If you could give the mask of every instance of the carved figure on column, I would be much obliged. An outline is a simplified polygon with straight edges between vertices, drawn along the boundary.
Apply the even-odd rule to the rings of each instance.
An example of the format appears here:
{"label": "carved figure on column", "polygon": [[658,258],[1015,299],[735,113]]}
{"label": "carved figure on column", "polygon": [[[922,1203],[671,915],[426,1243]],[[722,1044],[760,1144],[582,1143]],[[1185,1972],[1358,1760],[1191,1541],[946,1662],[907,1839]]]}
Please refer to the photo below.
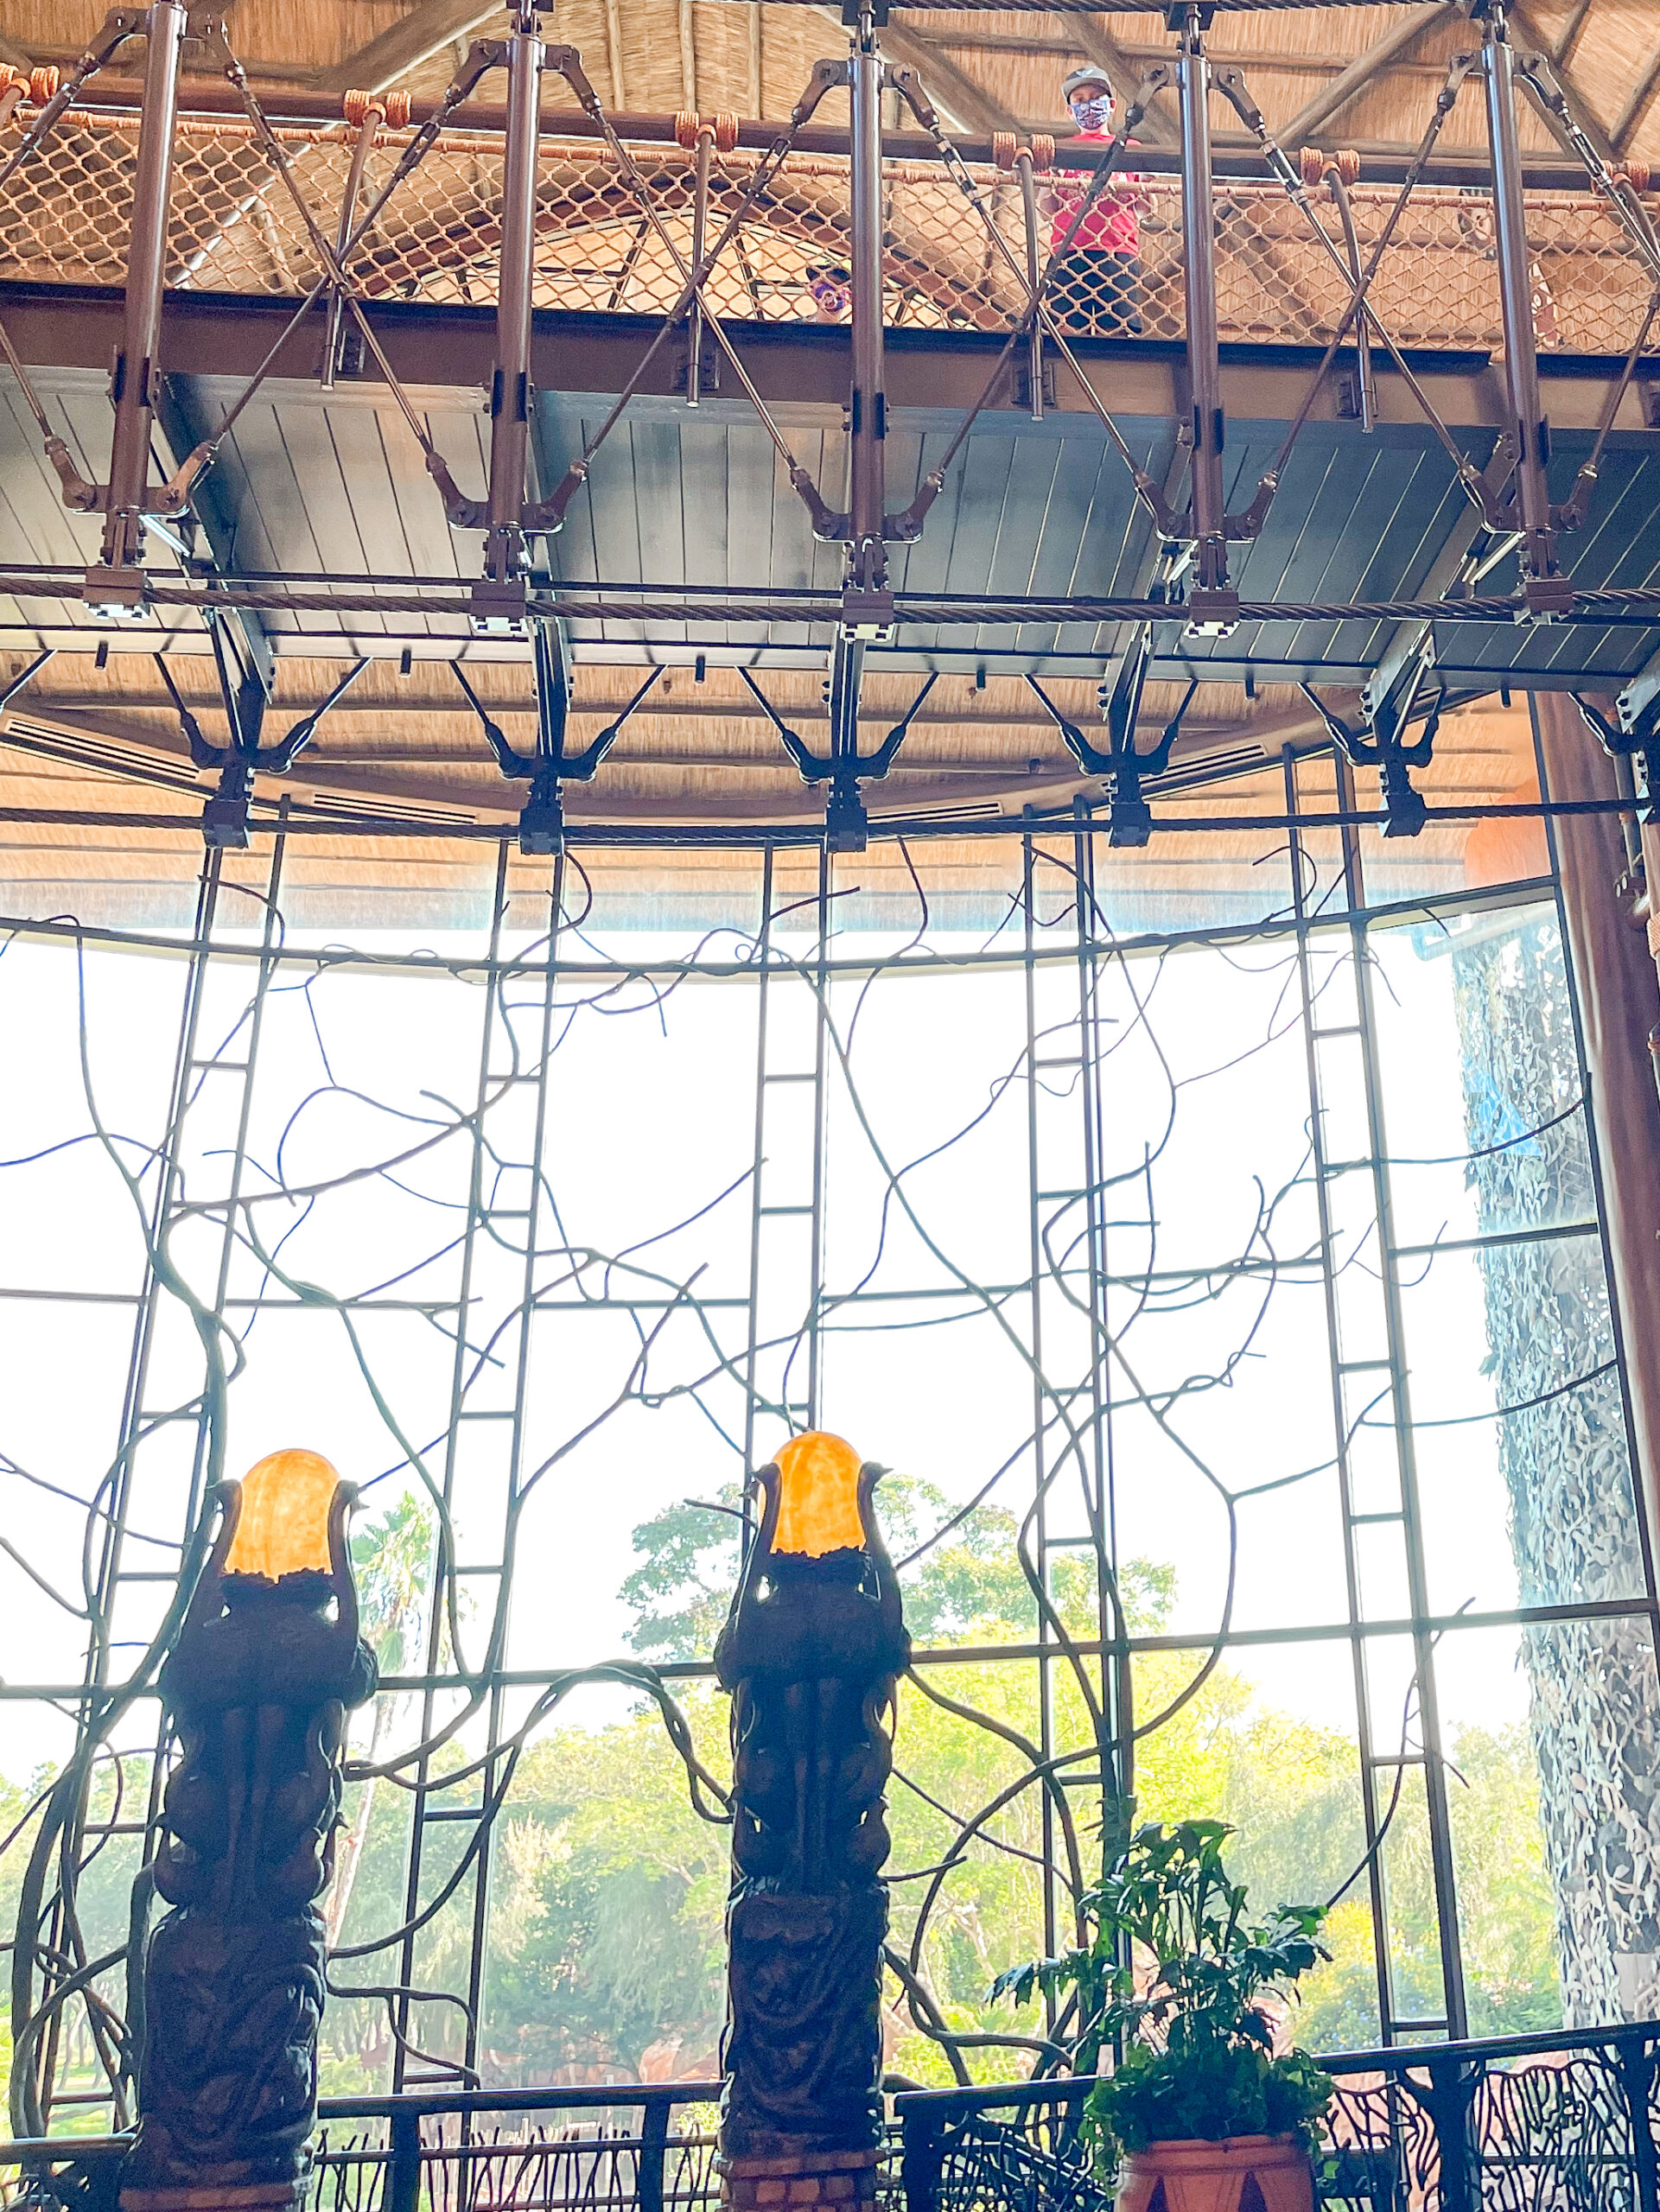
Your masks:
{"label": "carved figure on column", "polygon": [[150,1871],[158,1893],[173,1908],[150,1934],[144,1958],[138,2134],[122,2175],[122,2212],[183,2212],[183,2207],[288,2207],[300,2197],[315,2115],[317,2038],[324,1999],[324,1923],[314,1903],[331,1878],[347,1711],[373,1694],[378,1671],[360,1636],[345,1529],[356,1494],[318,1454],[287,1450],[259,1462],[243,1484],[226,1484],[219,1538],[159,1679],[182,1750],[164,1795],[162,1840]]}
{"label": "carved figure on column", "polygon": [[760,2184],[789,2177],[791,2202],[871,2201],[881,2127],[881,1963],[888,1902],[881,1872],[889,1850],[884,1802],[897,1679],[910,1655],[896,1579],[875,1516],[872,1494],[881,1472],[838,1438],[814,1432],[792,1440],[760,1475],[765,1510],[714,1657],[719,1679],[733,1695],[734,1882],[728,1917],[729,1961],[721,2162],[727,2202],[737,2209],[760,2203]]}

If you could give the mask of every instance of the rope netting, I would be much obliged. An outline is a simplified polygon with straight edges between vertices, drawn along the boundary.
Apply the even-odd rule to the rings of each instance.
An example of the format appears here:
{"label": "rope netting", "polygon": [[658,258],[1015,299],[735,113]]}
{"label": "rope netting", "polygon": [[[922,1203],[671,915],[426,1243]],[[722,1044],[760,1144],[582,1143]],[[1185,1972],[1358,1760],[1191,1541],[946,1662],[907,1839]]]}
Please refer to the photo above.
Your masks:
{"label": "rope netting", "polygon": [[[167,278],[173,289],[244,296],[302,297],[321,274],[302,221],[247,124],[196,118],[180,126]],[[535,301],[542,308],[661,315],[672,309],[683,282],[673,257],[603,145],[544,137],[540,159]],[[400,188],[349,264],[366,299],[491,306],[498,297],[502,149],[495,137],[447,134]],[[76,115],[18,172],[0,226],[0,278],[117,286],[124,277],[137,133],[136,114]],[[942,164],[895,160],[884,167],[886,320],[893,327],[1003,332],[1024,306],[1015,280]],[[1397,341],[1419,347],[1491,350],[1503,344],[1491,198],[1479,189],[1421,187],[1386,252],[1371,297]],[[1216,188],[1219,331],[1224,341],[1325,344],[1345,307],[1341,281],[1277,183],[1223,180]],[[1536,329],[1545,352],[1618,355],[1631,346],[1650,289],[1633,248],[1611,211],[1591,194],[1550,191],[1528,196]],[[766,323],[812,319],[810,271],[848,252],[849,164],[836,156],[798,153],[787,159],[716,265],[709,297],[722,316]],[[1085,270],[1058,283],[1057,310],[1070,332],[1179,341],[1185,336],[1180,182],[1159,175],[1123,186],[1139,231],[1140,276],[1102,289]],[[346,187],[353,137],[344,124],[280,130],[311,212],[332,236]],[[655,144],[634,152],[670,237],[690,256],[696,188],[693,155]],[[1025,218],[1017,180],[989,166],[971,174],[1017,264],[1025,259]],[[713,235],[737,208],[760,157],[739,149],[715,157],[708,215]],[[1360,254],[1369,257],[1396,196],[1393,187],[1360,182],[1350,193]],[[1064,174],[1041,180],[1039,250],[1046,257],[1084,184]],[[367,157],[365,204],[408,143],[408,132],[387,132]],[[0,159],[16,141],[16,119],[0,132]]]}

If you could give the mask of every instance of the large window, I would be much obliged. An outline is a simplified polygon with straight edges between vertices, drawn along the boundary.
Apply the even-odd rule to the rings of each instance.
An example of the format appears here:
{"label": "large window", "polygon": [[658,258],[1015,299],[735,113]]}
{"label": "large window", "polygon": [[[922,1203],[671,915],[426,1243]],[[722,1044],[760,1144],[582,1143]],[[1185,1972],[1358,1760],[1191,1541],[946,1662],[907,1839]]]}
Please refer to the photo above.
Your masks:
{"label": "large window", "polygon": [[1066,1942],[1074,1891],[1096,1870],[1102,1788],[1129,1786],[1144,1817],[1218,1815],[1261,1901],[1332,1899],[1333,1962],[1313,1979],[1299,2035],[1320,2049],[1603,2020],[1654,2009],[1660,1691],[1564,954],[1549,884],[1395,895],[1396,856],[1318,830],[1236,868],[1224,903],[1066,835],[879,855],[731,856],[701,880],[697,925],[641,927],[576,860],[501,872],[487,929],[359,932],[347,947],[285,925],[283,880],[208,868],[197,924],[176,942],[28,923],[0,956],[0,1021],[16,1041],[0,1103],[3,1533],[4,1896],[34,1949],[29,2051],[55,2126],[108,2121],[132,1892],[157,1791],[154,1649],[211,1482],[288,1443],[323,1450],[363,1491],[353,1542],[383,1688],[359,1720],[338,1861],[326,2088],[621,2078],[715,2070],[727,1833],[697,1816],[661,1707],[677,1701],[707,1766],[724,1770],[725,1709],[708,1663],[743,1538],[743,1477],[798,1426],[830,1426],[893,1470],[878,1493],[918,1646],[896,1743],[890,2066],[914,2081],[998,2075],[1046,2058],[1044,2018],[987,2001],[999,1969]]}

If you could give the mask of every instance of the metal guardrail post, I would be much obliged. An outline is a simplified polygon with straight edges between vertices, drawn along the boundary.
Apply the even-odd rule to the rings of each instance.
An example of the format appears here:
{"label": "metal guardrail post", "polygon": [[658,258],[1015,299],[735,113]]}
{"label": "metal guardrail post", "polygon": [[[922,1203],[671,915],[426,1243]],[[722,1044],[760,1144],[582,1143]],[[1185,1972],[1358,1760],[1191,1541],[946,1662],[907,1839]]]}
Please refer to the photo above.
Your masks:
{"label": "metal guardrail post", "polygon": [[1479,2177],[1474,2167],[1468,2121],[1474,2093],[1485,2068],[1453,2052],[1427,2052],[1424,2062],[1430,2077],[1428,2088],[1420,2094],[1434,2123],[1440,2147],[1440,2212],[1479,2212]]}
{"label": "metal guardrail post", "polygon": [[485,575],[494,584],[510,584],[523,575],[525,558],[524,511],[526,499],[530,424],[532,289],[541,84],[545,53],[534,5],[519,9],[507,44],[508,124],[505,149],[499,290],[496,325],[497,353],[493,376]]}
{"label": "metal guardrail post", "polygon": [[[1037,296],[1042,274],[1043,257],[1040,239],[1038,200],[1033,152],[1029,147],[1018,149],[1014,165],[1021,191],[1025,235],[1025,257],[1027,283],[1034,296]],[[1028,342],[1029,408],[1033,422],[1042,422],[1045,413],[1043,339],[1042,317],[1034,316]]]}
{"label": "metal guardrail post", "polygon": [[902,2098],[898,2104],[902,2137],[901,2181],[906,2212],[936,2212],[943,2169],[944,2113],[937,2105],[911,2103]]}
{"label": "metal guardrail post", "polygon": [[636,2183],[636,2196],[639,2212],[664,2212],[665,2158],[669,2124],[669,2103],[665,2098],[653,2098],[644,2106]]}
{"label": "metal guardrail post", "polygon": [[[149,482],[154,403],[156,387],[180,65],[188,14],[181,0],[156,0],[141,21],[148,45],[132,205],[122,343],[115,359],[111,391],[115,416],[100,557],[103,571],[136,570],[141,556]],[[94,571],[89,577],[88,596],[134,613],[141,603],[142,583],[135,582],[127,594],[99,597],[115,580]]]}
{"label": "metal guardrail post", "polygon": [[1208,107],[1212,70],[1203,38],[1208,10],[1193,0],[1170,14],[1180,35],[1179,84],[1180,116],[1185,303],[1192,404],[1191,518],[1196,551],[1196,586],[1203,593],[1228,588],[1225,497],[1222,459],[1225,434],[1219,366],[1215,257],[1215,212]]}
{"label": "metal guardrail post", "polygon": [[1659,2045],[1645,2038],[1641,2044],[1624,2043],[1616,2055],[1623,2088],[1627,2101],[1631,2125],[1638,2212],[1660,2212],[1660,2154],[1656,2141],[1652,2101]]}
{"label": "metal guardrail post", "polygon": [[849,585],[860,592],[880,592],[886,585],[885,501],[885,378],[884,365],[881,99],[884,72],[873,11],[868,4],[858,6],[849,62],[851,134],[849,189],[852,379],[849,415]]}
{"label": "metal guardrail post", "polygon": [[414,2104],[400,2099],[392,2105],[390,2120],[391,2154],[382,2212],[418,2212],[421,2181],[420,2113]]}
{"label": "metal guardrail post", "polygon": [[[714,124],[699,121],[695,141],[694,194],[690,260],[693,270],[701,269],[707,250],[707,231],[712,157],[715,146]],[[686,379],[686,399],[688,407],[699,405],[702,394],[702,353],[704,341],[704,321],[702,288],[694,293],[689,314]]]}

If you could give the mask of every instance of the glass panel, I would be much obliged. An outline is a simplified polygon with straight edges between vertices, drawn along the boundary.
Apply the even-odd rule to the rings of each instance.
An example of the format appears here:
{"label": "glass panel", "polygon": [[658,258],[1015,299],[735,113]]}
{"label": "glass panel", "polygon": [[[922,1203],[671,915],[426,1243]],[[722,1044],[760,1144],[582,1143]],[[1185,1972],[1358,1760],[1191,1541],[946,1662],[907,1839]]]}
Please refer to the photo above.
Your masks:
{"label": "glass panel", "polygon": [[[1065,1814],[1091,1877],[1112,1658],[1015,1656],[1040,1637],[1100,1640],[1099,1512],[1130,1637],[1137,1795],[1144,1818],[1221,1817],[1256,1904],[1333,1897],[1333,1963],[1312,1980],[1298,2031],[1326,2049],[1434,2031],[1443,2003],[1435,1865],[1454,1869],[1472,2029],[1655,2009],[1648,1757],[1660,1714],[1646,1628],[1619,1616],[1354,1638],[1350,1617],[1409,1626],[1415,1587],[1434,1615],[1634,1601],[1643,1567],[1555,920],[1539,905],[1371,931],[1360,977],[1347,924],[1309,932],[1100,948],[1080,976],[1076,927],[1262,914],[1285,894],[1283,844],[1097,855],[1093,906],[1066,836],[1034,855],[1031,965],[1017,838],[929,846],[913,879],[898,847],[836,861],[820,1098],[817,855],[775,858],[773,946],[764,1051],[754,952],[760,864],[714,885],[696,856],[665,865],[664,912],[629,904],[640,855],[594,868],[594,912],[568,930],[544,1072],[535,871],[512,864],[512,966],[486,976],[473,921],[417,953],[412,929],[278,964],[253,1037],[257,966],[223,946],[205,966],[172,1261],[235,1329],[226,1465],[289,1442],[321,1443],[365,1494],[353,1555],[385,1688],[353,1726],[353,1758],[385,1771],[348,1794],[334,1913],[347,1951],[395,1935],[407,1908],[461,1877],[414,1942],[414,2045],[495,2082],[708,2069],[716,2044],[726,1840],[696,1820],[660,1721],[632,1686],[566,1691],[552,1677],[620,1657],[662,1665],[717,1774],[728,1719],[708,1668],[737,1570],[745,1472],[815,1417],[892,1467],[877,1497],[931,1687],[1062,1759],[1046,1795],[1022,1746],[906,1687],[891,1800],[896,1876],[938,1865],[1002,1787],[1023,1785],[973,1838],[916,1941],[919,1973],[955,2024],[999,2037],[971,2058],[987,2076],[1029,2065],[1034,2017],[985,2001],[995,1973],[1070,1940]],[[0,962],[0,1011],[40,1044],[0,1102],[8,1540],[0,1582],[6,1704],[10,1817],[68,1745],[45,1696],[83,1678],[82,1541],[97,1572],[111,1512],[126,1516],[102,1660],[118,1680],[161,1618],[201,1479],[202,1329],[177,1296],[156,1302],[141,1394],[147,1434],[115,1468],[144,1273],[137,1210],[90,1119],[71,955],[21,941]],[[88,1043],[97,1108],[152,1205],[189,969],[172,956],[88,956]],[[384,1999],[345,1996],[329,2014],[323,2080],[336,2090],[389,2083],[395,2045]],[[1380,1088],[1392,1165],[1314,1179],[1310,1057],[1333,1159],[1364,1158]],[[85,1913],[104,1940],[138,1842],[118,1835],[89,1862]],[[156,1714],[146,1701],[123,1726],[127,1803],[145,1796]],[[896,2001],[891,2063],[922,2081],[949,2069]],[[485,1850],[465,1866],[491,1745],[511,1792]],[[1432,1834],[1423,1709],[1440,1713],[1451,1827]],[[397,1942],[340,1961],[352,1988],[401,1979]],[[895,1928],[908,1944],[928,1882],[895,1883]],[[433,1580],[447,1484],[455,1599]],[[1045,1623],[1016,1547],[1021,1534],[1059,1621]],[[431,1787],[415,1819],[413,1753],[428,1737]],[[1366,1783],[1385,1837],[1366,1862]],[[1341,895],[1327,836],[1317,900]],[[238,945],[264,917],[238,896]],[[474,1113],[487,1016],[487,1109]]]}

